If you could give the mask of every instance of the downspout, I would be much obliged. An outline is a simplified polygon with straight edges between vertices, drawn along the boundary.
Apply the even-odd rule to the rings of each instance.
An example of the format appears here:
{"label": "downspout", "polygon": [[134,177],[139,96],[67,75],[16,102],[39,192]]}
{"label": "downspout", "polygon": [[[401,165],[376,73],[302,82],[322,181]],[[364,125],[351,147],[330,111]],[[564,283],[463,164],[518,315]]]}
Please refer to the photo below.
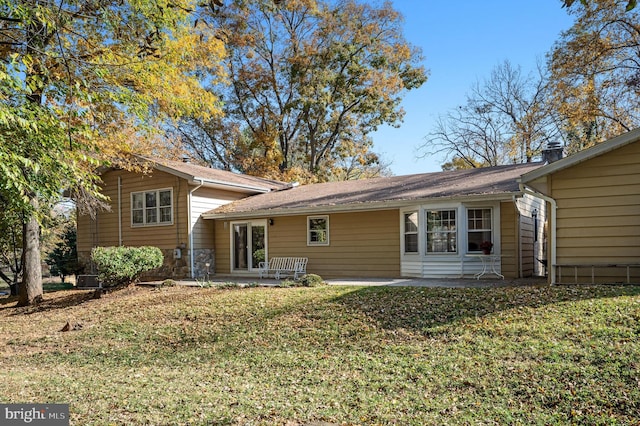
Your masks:
{"label": "downspout", "polygon": [[192,279],[195,279],[195,269],[194,271],[195,262],[193,244],[193,235],[191,207],[192,201],[192,194],[197,190],[204,185],[204,182],[201,178],[199,181],[199,185],[189,191],[188,196],[188,226],[189,240],[190,262],[190,275]]}
{"label": "downspout", "polygon": [[518,206],[518,197],[514,195],[512,199],[517,216],[515,234],[516,232],[516,237],[518,250],[517,259],[518,269],[517,274],[518,278],[522,278],[522,240],[521,236],[522,220],[522,215]]}
{"label": "downspout", "polygon": [[553,198],[525,187],[525,185],[519,182],[519,185],[521,192],[537,197],[541,198],[546,201],[551,205],[550,232],[551,236],[550,261],[550,274],[551,284],[556,283],[556,274],[557,254],[557,236],[556,238],[557,229],[556,225],[557,219],[557,202]]}
{"label": "downspout", "polygon": [[123,245],[122,234],[122,203],[121,199],[122,191],[122,187],[121,176],[118,176],[118,245],[121,246]]}

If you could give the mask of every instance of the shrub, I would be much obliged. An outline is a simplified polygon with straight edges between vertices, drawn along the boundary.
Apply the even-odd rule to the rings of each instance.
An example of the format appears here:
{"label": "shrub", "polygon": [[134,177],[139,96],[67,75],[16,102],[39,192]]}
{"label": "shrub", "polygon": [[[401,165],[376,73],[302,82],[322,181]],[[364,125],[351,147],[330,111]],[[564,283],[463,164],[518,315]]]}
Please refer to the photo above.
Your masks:
{"label": "shrub", "polygon": [[314,287],[319,286],[325,284],[324,280],[318,275],[314,274],[304,274],[299,280],[302,286],[309,287]]}
{"label": "shrub", "polygon": [[98,272],[98,278],[104,287],[114,287],[128,284],[137,280],[142,273],[161,267],[163,263],[163,255],[160,249],[156,247],[143,246],[145,247],[97,247],[92,250],[92,261],[96,264]]}
{"label": "shrub", "polygon": [[165,279],[161,284],[162,287],[173,287],[177,285],[176,281],[175,281],[172,279]]}
{"label": "shrub", "polygon": [[202,279],[203,280],[196,279],[196,283],[202,288],[210,288],[214,285],[213,284],[210,280],[206,280]]}
{"label": "shrub", "polygon": [[243,287],[238,283],[236,282],[225,282],[227,283],[222,283],[217,285],[216,287],[219,289],[234,289]]}

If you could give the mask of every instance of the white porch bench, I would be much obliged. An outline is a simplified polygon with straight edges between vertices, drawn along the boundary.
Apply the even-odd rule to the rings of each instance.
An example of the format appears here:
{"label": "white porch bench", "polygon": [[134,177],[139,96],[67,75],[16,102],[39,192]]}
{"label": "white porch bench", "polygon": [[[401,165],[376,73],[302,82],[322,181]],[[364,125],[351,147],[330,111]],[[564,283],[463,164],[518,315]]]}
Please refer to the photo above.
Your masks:
{"label": "white porch bench", "polygon": [[306,274],[306,266],[309,258],[304,257],[272,257],[269,261],[263,262],[259,262],[258,268],[259,270],[260,278],[268,276],[270,272],[273,272],[276,279],[280,279],[284,275],[293,274],[295,280],[299,277],[297,276]]}

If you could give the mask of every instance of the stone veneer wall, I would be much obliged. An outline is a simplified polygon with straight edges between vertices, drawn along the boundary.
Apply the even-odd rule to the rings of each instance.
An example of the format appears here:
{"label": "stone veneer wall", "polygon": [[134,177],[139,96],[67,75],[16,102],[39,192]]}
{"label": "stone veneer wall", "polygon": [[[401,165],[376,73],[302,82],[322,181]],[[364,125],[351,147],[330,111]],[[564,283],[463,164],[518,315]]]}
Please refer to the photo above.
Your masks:
{"label": "stone veneer wall", "polygon": [[[210,274],[211,274],[215,271],[214,256],[214,249],[196,249],[194,259],[194,270],[195,272],[194,277],[198,279],[208,279]],[[207,264],[210,266],[207,269]]]}

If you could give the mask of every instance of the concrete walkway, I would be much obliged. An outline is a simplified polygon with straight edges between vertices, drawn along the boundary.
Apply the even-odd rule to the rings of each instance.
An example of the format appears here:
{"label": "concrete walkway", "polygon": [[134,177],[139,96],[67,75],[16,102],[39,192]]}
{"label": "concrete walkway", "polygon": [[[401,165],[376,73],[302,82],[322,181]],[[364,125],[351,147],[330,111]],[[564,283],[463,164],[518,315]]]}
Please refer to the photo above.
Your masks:
{"label": "concrete walkway", "polygon": [[[539,285],[545,285],[547,282],[545,278],[501,279],[488,278],[479,280],[471,278],[453,279],[430,279],[408,278],[346,278],[342,279],[328,279],[324,280],[330,285],[351,286],[394,286],[459,288],[481,288],[504,287]],[[211,276],[208,282],[192,280],[187,280],[177,281],[178,285],[197,286],[221,285],[228,284],[270,286],[278,286],[281,280],[252,277],[220,276]],[[163,282],[160,281],[140,283],[144,285],[158,285]]]}
{"label": "concrete walkway", "polygon": [[490,278],[477,280],[472,278],[456,279],[429,279],[407,278],[400,278],[396,279],[345,279],[325,280],[331,285],[377,286],[400,286],[423,287],[465,288],[479,288],[504,287],[546,284],[546,278],[508,279],[504,280],[500,279],[492,279]]}

